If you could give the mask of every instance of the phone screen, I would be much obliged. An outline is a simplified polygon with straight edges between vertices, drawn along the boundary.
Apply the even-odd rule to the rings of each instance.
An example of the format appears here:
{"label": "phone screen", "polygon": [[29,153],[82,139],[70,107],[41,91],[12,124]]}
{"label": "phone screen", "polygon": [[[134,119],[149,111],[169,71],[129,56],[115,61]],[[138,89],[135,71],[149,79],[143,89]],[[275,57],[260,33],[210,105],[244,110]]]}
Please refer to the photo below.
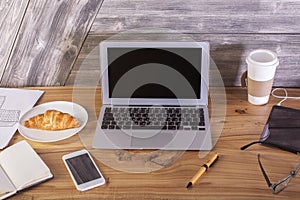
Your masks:
{"label": "phone screen", "polygon": [[87,153],[80,155],[67,159],[66,158],[66,162],[78,185],[97,179],[101,178],[101,176],[95,166]]}

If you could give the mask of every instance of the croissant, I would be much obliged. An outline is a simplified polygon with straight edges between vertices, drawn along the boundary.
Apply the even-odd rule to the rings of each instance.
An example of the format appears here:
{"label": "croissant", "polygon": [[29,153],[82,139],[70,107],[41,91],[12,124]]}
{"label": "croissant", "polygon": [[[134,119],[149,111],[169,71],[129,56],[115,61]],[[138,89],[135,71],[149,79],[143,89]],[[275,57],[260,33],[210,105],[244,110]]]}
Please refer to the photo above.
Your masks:
{"label": "croissant", "polygon": [[33,117],[28,120],[24,121],[24,126],[28,128],[40,129],[45,130],[62,130],[72,128],[76,128],[80,126],[80,123],[78,119],[67,113],[63,113],[59,111],[55,110],[47,110],[46,112]]}

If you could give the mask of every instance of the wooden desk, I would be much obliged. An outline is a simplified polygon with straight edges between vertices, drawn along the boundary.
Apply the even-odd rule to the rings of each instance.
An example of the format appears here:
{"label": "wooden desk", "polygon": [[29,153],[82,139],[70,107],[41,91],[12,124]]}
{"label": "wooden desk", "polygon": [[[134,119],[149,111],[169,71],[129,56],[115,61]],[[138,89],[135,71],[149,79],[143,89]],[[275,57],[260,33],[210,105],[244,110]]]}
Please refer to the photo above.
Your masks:
{"label": "wooden desk", "polygon": [[[173,151],[166,154],[161,153],[147,160],[139,160],[138,166],[144,163],[144,167],[150,170],[146,173],[129,173],[130,167],[122,171],[111,168],[108,164],[117,165],[121,168],[129,163],[135,163],[133,154],[139,155],[145,153],[151,153],[151,151],[120,151],[116,150],[108,152],[101,150],[93,151],[94,156],[99,152],[106,155],[105,162],[95,159],[97,164],[109,182],[105,186],[96,188],[85,192],[80,192],[76,190],[61,159],[64,154],[85,148],[79,134],[65,140],[48,144],[29,141],[29,142],[50,168],[54,175],[54,179],[32,188],[12,197],[11,199],[186,199],[277,199],[297,199],[300,195],[300,175],[296,176],[282,193],[275,196],[267,186],[259,168],[256,154],[261,153],[263,163],[272,182],[277,181],[286,176],[295,165],[299,158],[297,155],[280,150],[262,146],[258,144],[245,151],[240,150],[241,146],[258,139],[269,114],[272,105],[278,103],[278,99],[271,97],[269,104],[264,106],[254,106],[248,103],[245,88],[226,88],[227,99],[226,116],[223,130],[218,141],[213,150],[220,153],[220,159],[189,191],[185,188],[189,180],[197,171],[204,160],[199,151],[193,151],[181,152]],[[85,87],[76,89],[80,94],[80,98],[74,97],[73,87],[48,87],[44,88],[37,88],[45,91],[44,95],[37,104],[58,100],[74,101],[82,104],[92,116],[89,120],[93,120],[93,112],[98,114],[100,105],[100,89]],[[282,105],[300,109],[299,100],[288,100]],[[300,96],[300,89],[288,89],[290,96]],[[24,139],[20,134],[16,133],[9,145]]]}

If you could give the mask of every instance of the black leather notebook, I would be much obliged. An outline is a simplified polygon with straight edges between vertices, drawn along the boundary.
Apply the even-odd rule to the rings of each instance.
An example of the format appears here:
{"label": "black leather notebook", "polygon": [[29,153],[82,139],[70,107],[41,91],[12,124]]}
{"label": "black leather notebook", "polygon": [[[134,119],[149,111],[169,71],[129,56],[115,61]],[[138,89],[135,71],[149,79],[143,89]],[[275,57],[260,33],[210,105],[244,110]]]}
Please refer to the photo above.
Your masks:
{"label": "black leather notebook", "polygon": [[281,106],[274,105],[270,113],[269,117],[262,132],[261,136],[259,140],[246,145],[240,148],[243,150],[254,144],[259,143],[265,145],[279,148],[288,151],[295,153],[300,152],[300,110]]}

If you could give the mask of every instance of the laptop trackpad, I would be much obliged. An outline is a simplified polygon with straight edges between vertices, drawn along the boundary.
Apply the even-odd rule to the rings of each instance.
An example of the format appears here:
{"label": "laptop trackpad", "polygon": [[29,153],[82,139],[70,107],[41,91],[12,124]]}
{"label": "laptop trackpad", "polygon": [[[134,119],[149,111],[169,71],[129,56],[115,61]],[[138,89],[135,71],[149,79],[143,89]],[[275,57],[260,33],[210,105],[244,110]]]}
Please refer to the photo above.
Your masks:
{"label": "laptop trackpad", "polygon": [[174,136],[172,133],[159,133],[161,134],[157,134],[151,137],[146,138],[136,137],[132,137],[131,140],[131,148],[136,148],[140,149],[147,148],[153,149],[158,148],[162,148],[169,145],[169,143],[173,140]]}

